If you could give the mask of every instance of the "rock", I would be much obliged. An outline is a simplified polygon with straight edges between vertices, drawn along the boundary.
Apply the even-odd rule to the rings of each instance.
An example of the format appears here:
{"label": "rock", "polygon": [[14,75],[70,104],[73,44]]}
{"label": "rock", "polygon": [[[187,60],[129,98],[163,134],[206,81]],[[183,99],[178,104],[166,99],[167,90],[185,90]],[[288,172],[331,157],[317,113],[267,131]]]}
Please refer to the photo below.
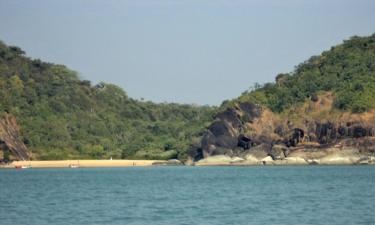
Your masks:
{"label": "rock", "polygon": [[366,165],[370,164],[370,161],[368,157],[364,157],[360,159],[357,163],[357,164],[362,165]]}
{"label": "rock", "polygon": [[218,155],[214,156],[211,156],[198,161],[198,162],[195,163],[196,166],[200,166],[217,165],[230,165],[231,161],[232,163],[232,158],[228,156],[224,155]]}
{"label": "rock", "polygon": [[230,124],[233,128],[237,129],[238,128],[242,125],[242,120],[241,122],[240,116],[236,109],[232,108],[227,108],[226,110],[218,114],[217,113],[216,119],[217,117],[218,121],[222,122],[224,121]]}
{"label": "rock", "polygon": [[225,155],[232,156],[233,154],[233,150],[231,149],[220,147],[216,147],[215,149],[211,151],[211,156],[220,155]]}
{"label": "rock", "polygon": [[318,142],[322,144],[331,143],[336,137],[336,129],[335,124],[331,123],[332,122],[329,122],[325,123],[317,123],[316,126],[316,130],[315,134],[318,139]]}
{"label": "rock", "polygon": [[305,133],[302,129],[298,128],[295,128],[289,131],[290,134],[286,137],[288,138],[283,142],[289,147],[292,146],[296,146],[297,144],[301,142],[305,134]]}
{"label": "rock", "polygon": [[[308,163],[305,159],[298,157],[287,157],[281,160],[274,160],[272,163],[274,165],[308,165]],[[271,163],[267,163],[270,164],[271,164]]]}
{"label": "rock", "polygon": [[236,137],[227,136],[223,135],[219,136],[217,136],[216,139],[215,145],[218,147],[220,147],[228,149],[233,149],[237,147],[238,142]]}
{"label": "rock", "polygon": [[361,159],[358,153],[358,150],[354,149],[348,149],[346,150],[340,151],[326,156],[320,159],[319,160],[319,164],[332,165],[346,165],[357,164]]}
{"label": "rock", "polygon": [[270,153],[269,153],[274,160],[278,160],[283,159],[287,156],[286,155],[288,152],[289,151],[287,147],[283,145],[275,145],[273,146],[272,147]]}
{"label": "rock", "polygon": [[192,158],[188,158],[185,162],[184,160],[184,165],[189,166],[194,166],[195,164],[194,160]]}
{"label": "rock", "polygon": [[262,164],[260,160],[260,159],[257,158],[252,155],[248,155],[242,163],[242,164],[249,165],[253,165]]}
{"label": "rock", "polygon": [[216,147],[215,145],[216,143],[216,138],[214,134],[209,130],[206,132],[205,132],[201,141],[201,147],[202,155],[203,157],[207,157],[211,155],[213,151]]}
{"label": "rock", "polygon": [[284,161],[286,161],[288,165],[307,165],[308,163],[304,158],[298,157],[288,157],[284,159],[286,160]]}
{"label": "rock", "polygon": [[14,157],[18,159],[19,160],[29,160],[30,158],[30,153],[29,151],[23,142],[21,136],[20,129],[14,116],[9,114],[5,114],[5,115],[0,121],[0,149],[5,149],[10,151]]}
{"label": "rock", "polygon": [[323,158],[319,160],[319,164],[326,165],[347,165],[354,164],[354,162],[350,159],[346,157],[330,156]]}
{"label": "rock", "polygon": [[368,162],[368,164],[374,165],[375,163],[375,157],[374,156],[370,156],[372,157],[369,157]]}
{"label": "rock", "polygon": [[273,164],[274,161],[271,156],[268,156],[260,160],[261,161],[263,165],[272,164]]}
{"label": "rock", "polygon": [[[235,102],[232,107],[218,113],[214,121],[203,135],[199,148],[196,148],[197,153],[188,154],[197,161],[201,159],[199,156],[205,158],[217,155],[226,155],[232,157],[240,157],[249,162],[254,163],[263,159],[269,156],[276,162],[281,164],[291,162],[295,160],[302,164],[316,164],[323,160],[323,163],[355,163],[359,156],[340,156],[334,157],[329,155],[340,151],[344,148],[351,147],[361,150],[358,155],[375,155],[375,126],[372,121],[370,116],[366,114],[347,115],[343,114],[336,117],[329,117],[332,115],[320,119],[317,114],[330,109],[331,105],[335,97],[329,94],[324,95],[310,96],[317,102],[309,101],[304,107],[309,107],[296,112],[299,116],[292,119],[287,115],[275,113],[266,108],[247,102]],[[365,159],[361,161],[365,164]],[[285,158],[290,158],[289,161]]]}
{"label": "rock", "polygon": [[262,112],[262,111],[261,107],[255,104],[247,102],[243,102],[239,104],[239,106],[240,110],[244,113],[243,114],[241,118],[243,121],[244,122],[252,123],[254,120],[255,119],[260,117]]}
{"label": "rock", "polygon": [[307,149],[298,149],[300,150],[291,151],[288,155],[288,157],[297,157],[305,159],[319,159],[328,155],[332,153],[333,152],[340,151],[339,149],[335,148],[319,149],[321,148],[309,148]]}
{"label": "rock", "polygon": [[187,152],[187,153],[189,157],[188,161],[189,160],[193,161],[191,162],[198,161],[204,158],[202,148],[200,148],[200,147],[196,145],[191,145]]}
{"label": "rock", "polygon": [[200,166],[219,165],[227,165],[238,164],[242,165],[242,161],[243,163],[245,160],[244,158],[236,157],[232,157],[225,155],[217,155],[215,156],[211,156],[201,160],[195,163],[195,165]]}
{"label": "rock", "polygon": [[216,121],[210,125],[209,128],[208,128],[215,137],[222,136],[226,136],[233,137],[233,133],[231,132],[232,128],[231,129],[230,124],[225,121]]}
{"label": "rock", "polygon": [[307,159],[306,162],[310,165],[318,165],[319,164],[319,160],[315,159]]}
{"label": "rock", "polygon": [[179,165],[183,165],[183,164],[180,160],[176,159],[171,159],[169,160],[168,160],[166,164],[169,165],[177,165],[175,166]]}
{"label": "rock", "polygon": [[355,127],[353,129],[353,137],[356,138],[364,137],[368,135],[368,133],[367,129],[359,126]]}
{"label": "rock", "polygon": [[238,138],[238,142],[237,146],[240,147],[241,147],[245,150],[251,149],[249,148],[253,145],[252,144],[251,138],[247,137],[246,136],[241,134],[241,136],[240,134]]}
{"label": "rock", "polygon": [[[224,111],[216,115],[216,120],[209,126],[207,130],[204,134],[202,138],[201,143],[202,154],[204,158],[209,157],[215,155],[220,155],[224,154],[229,155],[233,154],[232,150],[237,148],[239,146],[246,150],[250,148],[252,145],[251,139],[242,135],[240,138],[239,134],[239,130],[243,125],[244,122],[241,119],[245,114],[247,118],[246,121],[251,121],[261,115],[261,108],[255,104],[249,103],[241,103],[238,108],[228,108]],[[191,153],[190,156],[196,158],[195,156],[200,154]]]}
{"label": "rock", "polygon": [[219,147],[223,149],[233,149],[237,147],[238,143],[236,132],[230,123],[226,121],[215,121],[214,123],[209,126],[208,130],[204,135],[201,142],[201,145],[203,156],[206,157],[217,154],[225,154],[221,152],[215,152],[217,153],[213,152]]}
{"label": "rock", "polygon": [[241,156],[246,159],[248,159],[250,157],[257,158],[255,159],[260,160],[268,156],[268,153],[270,146],[266,144],[260,144],[262,145],[255,146],[248,150],[243,152],[240,156],[241,158]]}
{"label": "rock", "polygon": [[233,157],[231,161],[231,163],[239,163],[245,161],[245,159],[238,157]]}

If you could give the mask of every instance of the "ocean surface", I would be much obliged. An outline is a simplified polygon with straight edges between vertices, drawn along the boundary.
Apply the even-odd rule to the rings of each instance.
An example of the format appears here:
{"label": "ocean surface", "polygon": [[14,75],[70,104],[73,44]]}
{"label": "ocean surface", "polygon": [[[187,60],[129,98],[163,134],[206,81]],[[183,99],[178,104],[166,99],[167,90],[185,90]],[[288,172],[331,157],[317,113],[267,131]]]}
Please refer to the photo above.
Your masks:
{"label": "ocean surface", "polygon": [[330,225],[375,224],[375,166],[369,166],[273,166],[260,166],[256,167],[151,167],[147,168],[133,167],[126,168],[34,169],[19,170],[7,169],[0,170],[0,225],[49,225],[54,224],[143,225],[161,224],[166,225],[198,225],[243,224],[284,225],[325,224]]}

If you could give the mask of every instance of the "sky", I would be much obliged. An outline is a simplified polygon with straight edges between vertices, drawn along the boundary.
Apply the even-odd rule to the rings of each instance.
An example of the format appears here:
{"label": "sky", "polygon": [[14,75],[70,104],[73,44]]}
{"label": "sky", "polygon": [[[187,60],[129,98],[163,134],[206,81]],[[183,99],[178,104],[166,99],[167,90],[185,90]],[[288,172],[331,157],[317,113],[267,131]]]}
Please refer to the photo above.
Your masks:
{"label": "sky", "polygon": [[0,39],[9,45],[16,45],[25,50],[28,56],[59,64],[63,64],[78,72],[82,79],[91,80],[94,84],[102,81],[115,84],[123,88],[130,97],[158,102],[171,102],[206,105],[219,105],[222,101],[236,97],[256,83],[272,82],[277,74],[291,72],[296,65],[354,35],[365,36],[375,33],[375,1],[371,0],[268,0],[250,0],[246,1],[234,0],[189,0],[132,0],[0,0]]}

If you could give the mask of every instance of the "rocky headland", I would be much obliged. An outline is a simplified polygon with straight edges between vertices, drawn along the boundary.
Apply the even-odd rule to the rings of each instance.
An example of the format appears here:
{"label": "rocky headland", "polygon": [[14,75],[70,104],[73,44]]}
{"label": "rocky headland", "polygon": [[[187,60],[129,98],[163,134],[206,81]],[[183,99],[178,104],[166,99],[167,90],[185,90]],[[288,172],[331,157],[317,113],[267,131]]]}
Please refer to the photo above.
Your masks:
{"label": "rocky headland", "polygon": [[375,111],[360,113],[341,112],[332,110],[333,93],[327,92],[308,100],[304,104],[283,113],[274,113],[266,108],[252,103],[239,103],[217,114],[215,121],[209,126],[202,136],[201,142],[190,149],[190,163],[203,166],[208,165],[321,165],[348,164],[375,164]]}

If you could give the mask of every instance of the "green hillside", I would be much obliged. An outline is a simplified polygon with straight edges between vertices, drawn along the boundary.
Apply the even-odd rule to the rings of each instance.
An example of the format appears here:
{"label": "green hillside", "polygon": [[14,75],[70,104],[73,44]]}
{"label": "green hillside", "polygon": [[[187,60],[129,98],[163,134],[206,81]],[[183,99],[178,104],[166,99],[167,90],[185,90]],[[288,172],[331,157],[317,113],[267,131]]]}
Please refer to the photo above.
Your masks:
{"label": "green hillside", "polygon": [[200,106],[173,104],[157,104],[150,102],[145,102],[132,99],[120,88],[114,85],[103,83],[92,85],[89,81],[79,79],[76,72],[70,70],[64,66],[43,62],[37,59],[29,59],[20,48],[12,46],[8,47],[0,41],[0,114],[9,113],[15,116],[20,125],[25,144],[32,151],[34,159],[92,158],[99,159],[112,157],[119,158],[163,159],[176,158],[185,159],[185,151],[212,118],[215,108]]}
{"label": "green hillside", "polygon": [[[375,151],[375,34],[368,37],[353,37],[341,44],[334,47],[318,56],[314,56],[305,62],[297,66],[292,73],[276,75],[276,83],[257,84],[239,97],[229,101],[224,101],[211,125],[202,133],[201,140],[189,152],[190,159],[197,161],[211,156],[236,157],[245,161],[249,158],[257,163],[269,155],[273,160],[282,160],[288,157],[300,157],[304,163],[327,156],[333,152],[340,154],[342,149],[348,150],[359,157],[372,157]],[[209,164],[214,161],[204,161]],[[276,161],[281,163],[286,161]]]}
{"label": "green hillside", "polygon": [[356,113],[363,112],[375,107],[375,34],[368,37],[353,37],[342,44],[334,47],[318,56],[314,56],[305,62],[297,66],[294,72],[286,74],[277,74],[275,83],[267,83],[263,85],[256,85],[249,91],[243,93],[239,98],[229,102],[225,102],[223,106],[227,106],[236,102],[251,102],[260,104],[269,108],[274,112],[281,112],[293,106],[297,106],[305,101],[306,98],[310,98],[314,101],[319,93],[329,91],[335,93],[334,107],[339,110],[350,111]]}
{"label": "green hillside", "polygon": [[26,57],[24,52],[19,47],[7,46],[0,41],[0,112],[14,115],[21,127],[25,145],[32,151],[34,159],[92,158],[99,159],[103,158],[164,159],[175,158],[186,159],[186,153],[190,145],[199,142],[204,130],[213,122],[215,113],[237,106],[241,103],[254,103],[269,109],[275,113],[274,117],[281,113],[286,114],[282,118],[288,120],[291,109],[299,109],[297,118],[304,114],[307,101],[317,102],[320,96],[330,93],[333,111],[359,113],[375,108],[375,35],[367,37],[353,37],[334,47],[318,56],[314,56],[305,62],[297,66],[292,73],[276,75],[276,82],[257,85],[242,94],[239,98],[229,101],[224,101],[220,109],[211,107],[175,104],[158,104],[131,99],[121,88],[114,85],[102,83],[93,86],[89,81],[80,79],[76,73],[61,65],[57,65]]}

